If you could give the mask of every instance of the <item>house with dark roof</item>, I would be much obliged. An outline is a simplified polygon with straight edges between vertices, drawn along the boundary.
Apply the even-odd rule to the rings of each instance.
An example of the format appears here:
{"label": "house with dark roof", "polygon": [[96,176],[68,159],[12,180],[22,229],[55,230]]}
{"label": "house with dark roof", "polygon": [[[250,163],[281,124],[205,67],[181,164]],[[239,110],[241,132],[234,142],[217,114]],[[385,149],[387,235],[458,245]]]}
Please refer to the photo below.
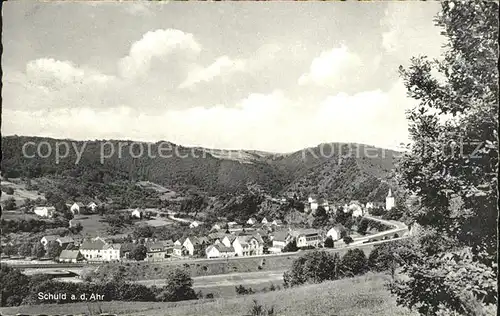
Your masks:
{"label": "house with dark roof", "polygon": [[84,257],[79,250],[62,250],[59,256],[58,261],[60,262],[75,263],[79,262],[84,261]]}
{"label": "house with dark roof", "polygon": [[329,230],[326,235],[327,237],[331,237],[333,241],[339,240],[345,236],[347,232],[346,228],[343,225],[339,224],[337,225],[336,225]]}
{"label": "house with dark roof", "polygon": [[296,238],[297,247],[299,248],[312,246],[313,247],[317,247],[321,243],[321,239],[320,232],[314,229],[301,229],[292,232],[292,236]]}
{"label": "house with dark roof", "polygon": [[244,235],[240,236],[237,236],[234,240],[232,244],[235,250],[236,256],[241,256],[262,255],[263,253],[263,248],[264,244],[262,240],[259,236],[249,235]]}
{"label": "house with dark roof", "polygon": [[104,261],[104,253],[103,251],[106,244],[106,243],[103,239],[99,238],[93,238],[95,239],[90,239],[84,240],[80,246],[80,251],[87,261]]}
{"label": "house with dark roof", "polygon": [[164,260],[168,258],[173,254],[174,244],[172,240],[167,240],[163,241],[156,241],[148,242],[145,244],[147,251],[146,261],[160,261]]}
{"label": "house with dark roof", "polygon": [[56,240],[61,237],[60,236],[54,235],[48,235],[41,238],[41,243],[44,247],[46,249],[49,243],[53,241],[57,241]]}
{"label": "house with dark roof", "polygon": [[235,255],[235,250],[232,246],[228,247],[223,244],[215,244],[217,245],[212,245],[206,248],[206,255],[208,259],[215,258],[221,258],[234,257]]}
{"label": "house with dark roof", "polygon": [[272,247],[269,248],[269,252],[274,253],[279,253],[283,251],[283,249],[293,238],[288,230],[280,230],[282,231],[278,231],[274,232],[271,236],[272,242]]}
{"label": "house with dark roof", "polygon": [[72,237],[67,236],[65,237],[60,237],[55,240],[61,245],[62,249],[66,249],[67,246],[71,244],[74,244],[75,241],[74,240]]}
{"label": "house with dark roof", "polygon": [[185,246],[181,245],[174,245],[173,252],[173,256],[178,257],[184,257],[188,255],[189,255],[189,253]]}

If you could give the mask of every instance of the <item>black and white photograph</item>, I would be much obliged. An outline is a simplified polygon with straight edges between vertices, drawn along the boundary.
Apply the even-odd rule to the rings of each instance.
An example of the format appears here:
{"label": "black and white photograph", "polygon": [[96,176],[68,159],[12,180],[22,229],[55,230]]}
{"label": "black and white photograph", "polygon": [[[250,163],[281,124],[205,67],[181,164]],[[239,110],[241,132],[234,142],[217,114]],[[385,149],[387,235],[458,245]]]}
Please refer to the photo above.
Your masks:
{"label": "black and white photograph", "polygon": [[0,315],[265,316],[497,316],[498,294],[498,56],[499,1],[27,1],[15,0],[2,2],[1,113],[1,228]]}

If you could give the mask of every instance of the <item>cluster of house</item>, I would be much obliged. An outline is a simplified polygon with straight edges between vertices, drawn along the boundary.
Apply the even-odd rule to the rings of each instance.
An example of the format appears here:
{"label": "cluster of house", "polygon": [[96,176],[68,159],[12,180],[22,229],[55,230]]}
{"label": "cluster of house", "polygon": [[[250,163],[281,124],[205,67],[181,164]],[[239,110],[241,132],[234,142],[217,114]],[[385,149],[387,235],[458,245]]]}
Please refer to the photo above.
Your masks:
{"label": "cluster of house", "polygon": [[[96,213],[98,206],[95,202],[91,202],[87,204],[84,204],[80,202],[76,202],[74,203],[67,203],[66,205],[68,208],[74,215],[82,213],[84,210],[89,213]],[[33,213],[39,216],[47,218],[52,218],[56,212],[56,208],[53,206],[37,206],[33,208]]]}
{"label": "cluster of house", "polygon": [[339,208],[346,212],[352,212],[352,217],[358,217],[366,215],[372,209],[385,206],[385,208],[387,211],[393,209],[395,206],[395,199],[390,188],[386,197],[385,205],[383,202],[368,202],[364,205],[358,201],[354,200],[341,206],[336,206],[329,203],[328,200],[320,198],[318,199],[310,196],[305,207],[305,212],[315,212],[320,206],[324,208],[327,212],[331,213],[335,212]]}

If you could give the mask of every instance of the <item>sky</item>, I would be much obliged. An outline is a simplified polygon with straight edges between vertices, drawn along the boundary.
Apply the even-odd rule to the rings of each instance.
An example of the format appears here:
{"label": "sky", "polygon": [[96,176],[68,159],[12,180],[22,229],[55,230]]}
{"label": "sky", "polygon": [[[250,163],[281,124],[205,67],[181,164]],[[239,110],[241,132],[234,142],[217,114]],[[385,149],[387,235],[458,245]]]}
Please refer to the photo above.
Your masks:
{"label": "sky", "polygon": [[81,140],[116,139],[154,142],[163,140],[182,145],[224,149],[249,149],[276,152],[289,152],[330,142],[355,142],[390,148],[409,141],[405,110],[415,105],[415,101],[406,96],[406,90],[398,74],[398,66],[407,66],[412,56],[424,55],[435,58],[439,56],[445,41],[433,20],[439,10],[439,3],[431,2],[231,2],[195,2],[45,3],[8,1],[3,4],[3,47],[2,134],[49,137]]}

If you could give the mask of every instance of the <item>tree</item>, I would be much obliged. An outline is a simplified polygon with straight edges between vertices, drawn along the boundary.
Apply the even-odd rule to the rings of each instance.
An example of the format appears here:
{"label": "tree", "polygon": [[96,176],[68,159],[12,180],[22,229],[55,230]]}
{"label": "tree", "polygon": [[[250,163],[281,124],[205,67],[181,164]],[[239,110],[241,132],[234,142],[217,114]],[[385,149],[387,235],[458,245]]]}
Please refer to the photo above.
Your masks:
{"label": "tree", "polygon": [[295,238],[287,244],[285,246],[283,249],[283,252],[295,252],[299,250],[297,246]]}
{"label": "tree", "polygon": [[7,210],[14,210],[16,207],[16,202],[14,198],[12,197],[11,197],[6,200],[5,199],[4,205],[4,209]]}
{"label": "tree", "polygon": [[357,232],[361,234],[361,235],[365,235],[367,231],[369,225],[369,221],[365,218],[362,218],[359,223],[357,228]]}
{"label": "tree", "polygon": [[307,283],[320,283],[326,280],[334,280],[338,278],[336,265],[340,264],[333,254],[323,251],[312,251],[301,256],[294,261],[290,270],[284,273],[283,279],[286,287],[290,287]]}
{"label": "tree", "polygon": [[58,241],[52,241],[48,243],[47,248],[47,256],[50,258],[58,258],[62,250],[62,248]]}
{"label": "tree", "polygon": [[17,254],[17,252],[16,248],[12,245],[10,244],[8,244],[2,247],[2,253],[8,256],[13,256]]}
{"label": "tree", "polygon": [[165,285],[162,290],[159,296],[159,300],[164,301],[177,301],[195,299],[197,296],[195,292],[192,287],[193,281],[188,272],[184,270],[179,268],[175,268],[174,270],[170,271],[165,281]]}
{"label": "tree", "polygon": [[26,257],[31,256],[31,251],[32,247],[31,243],[27,242],[26,242],[24,243],[23,243],[19,246],[18,253],[21,256]]}
{"label": "tree", "polygon": [[347,245],[348,245],[353,242],[353,238],[350,236],[347,235],[343,237],[343,242]]}
{"label": "tree", "polygon": [[130,252],[129,257],[137,261],[141,261],[145,259],[147,255],[147,249],[144,245],[140,244],[138,245],[136,245]]}
{"label": "tree", "polygon": [[16,306],[21,304],[24,298],[28,295],[29,291],[29,282],[30,278],[22,273],[17,269],[9,267],[8,265],[2,264],[0,270],[0,280],[2,281],[0,285],[1,291],[1,306]]}
{"label": "tree", "polygon": [[314,214],[314,219],[312,225],[315,228],[327,226],[329,218],[327,213],[324,207],[320,206],[319,206]]}
{"label": "tree", "polygon": [[42,244],[40,243],[35,243],[35,244],[31,250],[31,255],[36,258],[40,258],[44,257],[45,253],[45,250]]}
{"label": "tree", "polygon": [[334,242],[332,237],[330,236],[329,236],[325,239],[324,246],[327,248],[334,248]]}
{"label": "tree", "polygon": [[[399,182],[407,190],[418,197],[420,206],[406,214],[409,218],[422,226],[435,230],[447,242],[439,245],[437,254],[423,253],[427,256],[420,265],[405,264],[401,271],[409,277],[395,283],[391,290],[397,295],[399,304],[417,308],[421,314],[434,315],[438,313],[479,315],[482,304],[497,304],[496,275],[497,248],[498,154],[498,2],[461,1],[455,2],[445,1],[436,19],[436,25],[441,27],[448,41],[441,60],[430,60],[425,57],[413,58],[408,69],[400,68],[400,72],[410,96],[419,101],[419,105],[408,112],[412,142],[397,168]],[[435,77],[434,72],[440,73],[440,77]],[[448,277],[449,271],[453,271],[452,276]]]}
{"label": "tree", "polygon": [[349,249],[347,253],[342,257],[341,263],[344,274],[350,276],[362,274],[366,272],[368,267],[367,260],[366,256],[362,250],[358,249]]}

